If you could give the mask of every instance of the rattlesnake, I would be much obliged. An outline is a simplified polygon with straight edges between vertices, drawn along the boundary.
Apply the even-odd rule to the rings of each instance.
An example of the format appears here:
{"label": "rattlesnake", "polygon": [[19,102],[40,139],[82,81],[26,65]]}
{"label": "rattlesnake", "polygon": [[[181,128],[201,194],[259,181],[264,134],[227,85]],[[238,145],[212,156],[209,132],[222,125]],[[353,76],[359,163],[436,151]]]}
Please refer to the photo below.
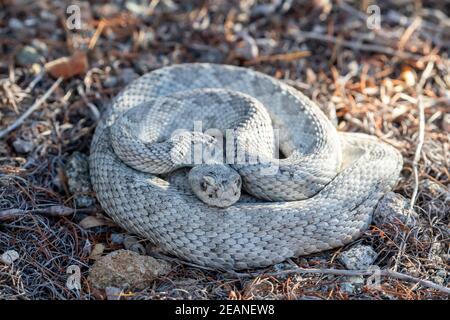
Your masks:
{"label": "rattlesnake", "polygon": [[[402,157],[396,149],[374,137],[363,134],[338,132],[317,106],[297,90],[267,75],[245,68],[204,63],[193,63],[165,67],[149,73],[132,82],[116,97],[98,125],[92,143],[90,161],[91,179],[99,201],[106,212],[122,227],[155,243],[165,252],[200,265],[222,269],[239,269],[266,266],[280,262],[288,258],[334,248],[348,243],[358,237],[370,224],[373,211],[381,197],[396,184],[402,165]],[[227,112],[212,111],[212,105],[233,106],[245,101],[265,110],[272,126],[271,130],[278,133],[280,150],[285,157],[279,160],[277,174],[256,174],[263,163],[246,164],[233,166],[243,178],[244,188],[253,196],[245,195],[236,203],[227,203],[220,208],[204,203],[185,185],[181,186],[165,174],[179,168],[171,162],[167,150],[179,150],[182,146],[168,135],[175,125],[190,126],[186,124],[199,119],[207,122],[209,115],[217,121],[229,116]],[[154,158],[164,169],[157,172],[141,165],[151,148],[150,158],[159,154],[163,160]],[[250,136],[248,145],[269,141],[266,146],[257,146],[253,149],[271,149],[268,158],[275,150],[272,137],[269,132],[261,141]],[[224,126],[238,121],[240,117],[223,122]],[[164,149],[152,149],[155,143],[162,145]],[[241,123],[251,124],[252,114],[249,118]],[[193,178],[206,174],[200,170]],[[268,133],[266,126],[259,132]],[[249,131],[243,131],[244,135],[251,135]],[[200,132],[199,140],[205,139]]]}

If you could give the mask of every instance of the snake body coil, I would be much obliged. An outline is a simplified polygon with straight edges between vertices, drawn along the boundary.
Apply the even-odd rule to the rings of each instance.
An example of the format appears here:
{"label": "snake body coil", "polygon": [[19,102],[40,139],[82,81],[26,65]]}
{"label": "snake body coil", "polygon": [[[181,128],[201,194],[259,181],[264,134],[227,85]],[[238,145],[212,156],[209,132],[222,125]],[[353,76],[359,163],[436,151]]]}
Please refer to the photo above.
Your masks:
{"label": "snake body coil", "polygon": [[[230,66],[194,63],[166,67],[147,74],[129,84],[113,102],[97,127],[91,149],[90,163],[92,183],[103,208],[116,222],[127,230],[149,239],[159,245],[163,251],[201,265],[224,269],[238,269],[267,266],[295,256],[317,252],[341,246],[358,237],[369,226],[374,208],[383,194],[395,185],[402,165],[402,158],[397,150],[373,137],[352,133],[338,133],[319,108],[297,90],[273,78],[248,69]],[[143,146],[125,134],[120,144],[115,139],[124,132],[115,128],[128,129],[124,116],[129,114],[137,116],[144,113],[155,117],[144,133],[156,140],[167,137],[169,131],[182,124],[186,114],[174,114],[168,106],[180,106],[188,100],[197,107],[191,110],[190,119],[200,118],[207,122],[212,102],[203,98],[191,101],[192,93],[198,93],[199,97],[215,97],[207,92],[212,89],[223,89],[226,104],[233,105],[246,97],[265,108],[274,128],[279,130],[279,147],[286,158],[279,160],[279,169],[275,175],[259,174],[262,165],[236,167],[250,194],[273,202],[241,201],[227,208],[217,208],[206,205],[192,194],[155,174],[140,171],[136,159]],[[173,170],[167,153],[161,152],[160,164]],[[210,117],[220,120],[221,114],[216,111]],[[162,125],[168,116],[173,126]],[[250,144],[258,142],[250,137]],[[269,142],[266,151],[273,146]]]}

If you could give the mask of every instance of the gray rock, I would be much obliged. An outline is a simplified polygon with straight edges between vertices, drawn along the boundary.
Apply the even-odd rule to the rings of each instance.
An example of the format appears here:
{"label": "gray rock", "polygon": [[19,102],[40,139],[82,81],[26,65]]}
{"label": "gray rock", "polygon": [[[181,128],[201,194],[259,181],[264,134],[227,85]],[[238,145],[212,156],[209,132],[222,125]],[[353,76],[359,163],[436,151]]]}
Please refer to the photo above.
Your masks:
{"label": "gray rock", "polygon": [[89,207],[95,204],[95,199],[90,195],[93,191],[90,179],[89,170],[88,158],[86,155],[79,152],[74,152],[70,159],[65,167],[65,171],[68,181],[69,191],[74,194],[74,200],[76,207]]}
{"label": "gray rock", "polygon": [[15,261],[19,259],[19,257],[20,257],[18,252],[14,250],[9,250],[5,252],[0,256],[0,262],[9,265],[13,264]]}
{"label": "gray rock", "polygon": [[347,277],[346,281],[341,283],[339,286],[341,291],[348,294],[354,294],[360,292],[361,289],[365,282],[364,277],[360,276],[350,276],[352,277]]}
{"label": "gray rock", "polygon": [[33,27],[37,25],[38,21],[37,19],[33,18],[28,18],[24,20],[24,25],[27,27]]}
{"label": "gray rock", "polygon": [[389,192],[381,199],[376,208],[374,212],[373,218],[373,222],[377,225],[390,224],[397,224],[400,222],[410,227],[416,226],[417,214],[409,209],[410,205],[410,201],[406,199],[399,194],[393,192]]}
{"label": "gray rock", "polygon": [[130,288],[143,289],[149,285],[155,278],[166,274],[171,270],[171,266],[168,262],[147,256],[143,256],[128,250],[117,250],[97,260],[92,267],[89,274],[88,279],[92,286],[99,289],[105,289],[108,287],[112,287],[126,289]]}
{"label": "gray rock", "polygon": [[342,252],[339,256],[339,261],[344,264],[347,269],[354,270],[365,270],[372,265],[376,258],[377,254],[370,246],[362,245],[358,245],[353,247],[346,251]]}
{"label": "gray rock", "polygon": [[124,241],[124,235],[122,234],[112,233],[111,236],[111,242],[114,244],[122,244]]}
{"label": "gray rock", "polygon": [[434,282],[440,285],[445,285],[446,279],[448,275],[447,271],[444,269],[439,269],[439,271],[438,269],[433,277],[432,277]]}
{"label": "gray rock", "polygon": [[48,53],[48,47],[46,43],[38,39],[33,39],[31,43],[34,48],[37,49],[40,53],[44,55]]}
{"label": "gray rock", "polygon": [[14,150],[18,153],[26,154],[33,150],[34,146],[34,143],[31,141],[29,141],[18,138],[12,143]]}
{"label": "gray rock", "polygon": [[421,181],[421,187],[425,188],[434,198],[441,198],[439,197],[445,198],[445,201],[450,201],[450,185],[447,187],[441,185],[429,179],[425,179]]}
{"label": "gray rock", "polygon": [[24,66],[29,66],[35,63],[39,63],[42,59],[42,57],[34,47],[30,46],[24,46],[19,52],[16,57],[16,61],[19,65]]}
{"label": "gray rock", "polygon": [[10,18],[8,22],[8,27],[14,30],[20,30],[24,28],[24,24],[19,19],[15,18]]}

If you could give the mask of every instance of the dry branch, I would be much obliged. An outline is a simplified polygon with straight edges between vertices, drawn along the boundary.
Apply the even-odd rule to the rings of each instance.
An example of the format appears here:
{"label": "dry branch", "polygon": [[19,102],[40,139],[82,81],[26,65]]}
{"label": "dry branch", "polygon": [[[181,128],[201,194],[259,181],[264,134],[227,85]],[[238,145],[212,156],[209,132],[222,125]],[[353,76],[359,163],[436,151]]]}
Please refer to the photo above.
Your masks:
{"label": "dry branch", "polygon": [[63,217],[72,215],[76,213],[76,212],[81,213],[81,212],[86,213],[90,213],[95,212],[95,208],[80,209],[76,209],[64,206],[58,205],[54,205],[56,206],[52,206],[45,208],[40,208],[28,210],[16,209],[9,209],[0,211],[0,221],[6,221],[18,218],[24,215],[31,214],[38,214],[47,216],[52,217]]}
{"label": "dry branch", "polygon": [[53,84],[45,93],[40,99],[36,100],[36,102],[14,122],[4,130],[0,131],[0,139],[4,138],[4,137],[12,131],[19,127],[30,115],[42,105],[55,90],[59,85],[62,82],[63,78],[59,77]]}

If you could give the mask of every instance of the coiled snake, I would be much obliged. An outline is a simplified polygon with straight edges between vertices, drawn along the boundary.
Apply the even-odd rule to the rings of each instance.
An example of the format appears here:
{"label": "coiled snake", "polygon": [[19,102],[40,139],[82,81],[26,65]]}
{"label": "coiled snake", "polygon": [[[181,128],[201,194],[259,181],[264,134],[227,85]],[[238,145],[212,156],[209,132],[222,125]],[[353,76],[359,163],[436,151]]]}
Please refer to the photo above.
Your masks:
{"label": "coiled snake", "polygon": [[[380,199],[397,181],[403,160],[397,150],[373,137],[363,134],[338,132],[315,104],[298,91],[276,79],[252,70],[239,67],[201,63],[176,65],[159,69],[144,75],[127,86],[114,100],[97,127],[92,144],[90,159],[91,179],[99,201],[106,212],[120,225],[128,231],[149,239],[164,251],[196,264],[223,269],[239,269],[266,266],[280,262],[288,258],[339,247],[355,239],[368,227],[375,207]],[[199,120],[203,125],[202,130],[215,126],[221,129],[231,129],[236,136],[245,137],[243,144],[250,150],[247,155],[258,152],[269,162],[259,161],[252,163],[218,165],[218,172],[214,172],[215,165],[199,165],[189,174],[189,180],[203,190],[191,190],[177,180],[187,178],[178,170],[171,176],[166,174],[183,166],[173,159],[187,152],[186,135],[196,138],[205,146],[211,142],[206,134],[192,132],[192,125]],[[208,199],[199,198],[196,191],[228,200],[207,204]],[[238,202],[234,203],[240,196],[235,186],[241,187],[235,172],[241,177],[245,193]],[[173,129],[189,129],[184,135],[170,136]],[[276,162],[276,170],[270,174],[260,169],[267,169],[270,161],[271,169]],[[213,191],[204,183],[211,181],[208,175],[212,176]],[[227,167],[232,167],[230,177],[227,181]],[[255,119],[264,125],[254,125]],[[275,154],[281,149],[281,157]]]}

